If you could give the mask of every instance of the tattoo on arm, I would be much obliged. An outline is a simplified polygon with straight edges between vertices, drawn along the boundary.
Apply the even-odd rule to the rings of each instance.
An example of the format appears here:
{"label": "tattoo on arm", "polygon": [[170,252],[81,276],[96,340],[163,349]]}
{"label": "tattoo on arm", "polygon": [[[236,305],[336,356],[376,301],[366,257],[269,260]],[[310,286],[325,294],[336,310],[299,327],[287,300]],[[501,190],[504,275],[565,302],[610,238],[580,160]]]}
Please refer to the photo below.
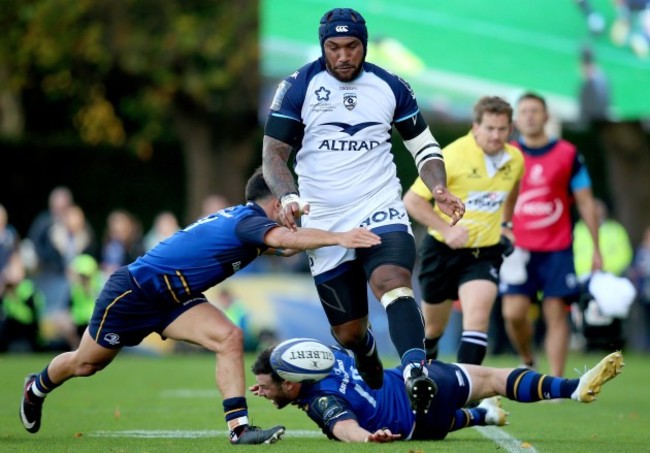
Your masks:
{"label": "tattoo on arm", "polygon": [[292,150],[292,146],[271,137],[265,135],[263,143],[263,170],[264,178],[274,195],[279,197],[288,192],[297,192],[296,185],[292,174],[287,165],[288,160]]}
{"label": "tattoo on arm", "polygon": [[447,176],[444,161],[437,159],[431,159],[424,164],[420,173],[421,178],[427,187],[431,190],[438,185],[447,186]]}

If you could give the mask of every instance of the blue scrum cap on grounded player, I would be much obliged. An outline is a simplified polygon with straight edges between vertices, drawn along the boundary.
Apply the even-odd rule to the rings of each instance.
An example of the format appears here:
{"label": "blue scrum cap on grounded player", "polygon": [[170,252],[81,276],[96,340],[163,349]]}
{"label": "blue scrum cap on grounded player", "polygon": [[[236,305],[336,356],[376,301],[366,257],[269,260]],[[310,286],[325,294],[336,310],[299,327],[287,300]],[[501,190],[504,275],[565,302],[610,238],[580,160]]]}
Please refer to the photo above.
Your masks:
{"label": "blue scrum cap on grounded player", "polygon": [[365,55],[367,48],[368,35],[365,20],[358,12],[350,8],[335,8],[325,13],[321,19],[320,23],[319,32],[320,45],[322,50],[325,42],[328,38],[350,36],[358,38],[362,43]]}

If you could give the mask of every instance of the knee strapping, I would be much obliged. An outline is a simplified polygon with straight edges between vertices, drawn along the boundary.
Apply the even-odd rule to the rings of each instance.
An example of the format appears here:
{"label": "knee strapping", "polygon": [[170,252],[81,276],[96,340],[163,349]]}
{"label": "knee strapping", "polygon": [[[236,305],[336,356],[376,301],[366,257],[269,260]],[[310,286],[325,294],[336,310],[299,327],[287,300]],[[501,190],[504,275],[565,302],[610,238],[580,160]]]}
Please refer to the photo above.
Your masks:
{"label": "knee strapping", "polygon": [[407,287],[401,287],[391,290],[387,291],[381,298],[381,302],[385,309],[395,301],[402,297],[407,297],[414,298],[414,294],[412,289]]}

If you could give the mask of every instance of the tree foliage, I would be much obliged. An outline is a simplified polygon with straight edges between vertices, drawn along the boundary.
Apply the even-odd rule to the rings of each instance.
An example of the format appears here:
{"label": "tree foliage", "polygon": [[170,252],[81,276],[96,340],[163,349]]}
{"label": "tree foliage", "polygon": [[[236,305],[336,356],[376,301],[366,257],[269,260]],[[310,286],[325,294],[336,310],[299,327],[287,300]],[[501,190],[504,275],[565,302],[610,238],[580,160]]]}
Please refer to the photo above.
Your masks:
{"label": "tree foliage", "polygon": [[189,216],[197,213],[200,200],[206,193],[218,191],[238,202],[254,151],[259,84],[258,65],[258,5],[256,0],[225,1],[215,0],[4,0],[0,5],[0,23],[3,29],[0,42],[0,133],[20,138],[29,127],[31,117],[39,115],[39,104],[23,102],[25,92],[36,92],[49,102],[65,105],[66,118],[63,125],[75,130],[82,140],[90,144],[106,144],[132,147],[143,160],[151,155],[156,140],[170,137],[180,140],[185,154]]}

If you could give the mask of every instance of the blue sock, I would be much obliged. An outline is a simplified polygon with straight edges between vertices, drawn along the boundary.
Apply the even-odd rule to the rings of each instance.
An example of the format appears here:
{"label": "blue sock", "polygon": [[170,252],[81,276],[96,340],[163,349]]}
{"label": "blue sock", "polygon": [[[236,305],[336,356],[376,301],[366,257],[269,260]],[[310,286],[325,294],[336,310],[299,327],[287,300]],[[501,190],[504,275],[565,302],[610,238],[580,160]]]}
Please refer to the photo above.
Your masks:
{"label": "blue sock", "polygon": [[561,398],[568,399],[578,386],[579,379],[569,379],[544,375],[532,370],[524,368],[519,368],[512,371],[507,378],[506,395],[509,399],[524,403],[536,402],[536,401]]}
{"label": "blue sock", "polygon": [[483,408],[466,408],[462,409],[457,409],[455,414],[454,421],[449,430],[451,432],[460,429],[473,426],[485,426],[485,418],[487,410]]}
{"label": "blue sock", "polygon": [[245,427],[249,425],[246,397],[235,397],[233,398],[224,399],[222,403],[225,415],[225,419],[232,436],[233,435],[238,436]]}
{"label": "blue sock", "polygon": [[47,372],[49,365],[39,373],[36,378],[31,388],[32,392],[37,396],[43,398],[52,391],[61,385],[53,383],[50,379]]}

